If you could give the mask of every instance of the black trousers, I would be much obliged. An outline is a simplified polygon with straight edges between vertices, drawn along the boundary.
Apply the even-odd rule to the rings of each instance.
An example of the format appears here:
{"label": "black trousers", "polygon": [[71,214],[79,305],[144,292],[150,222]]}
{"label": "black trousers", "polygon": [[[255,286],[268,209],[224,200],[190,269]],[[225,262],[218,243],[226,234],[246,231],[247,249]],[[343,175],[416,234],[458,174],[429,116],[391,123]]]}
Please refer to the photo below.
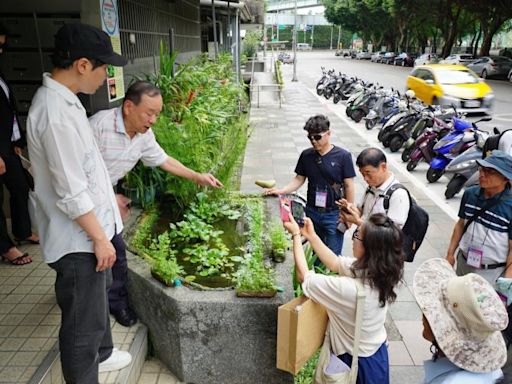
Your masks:
{"label": "black trousers", "polygon": [[63,375],[66,383],[71,384],[98,384],[98,364],[111,356],[113,345],[109,317],[107,293],[112,279],[110,269],[100,272],[95,271],[97,261],[94,253],[71,253],[48,265],[57,272],[55,287],[57,301],[62,313],[59,342]]}
{"label": "black trousers", "polygon": [[129,305],[128,296],[128,292],[126,287],[127,279],[127,271],[126,246],[121,233],[115,235],[111,240],[112,243],[116,251],[116,260],[112,268],[112,285],[108,294],[110,311],[112,312],[127,309]]}
{"label": "black trousers", "polygon": [[4,195],[3,186],[5,185],[9,192],[10,196],[10,205],[12,225],[12,233],[16,238],[23,239],[31,236],[32,232],[30,219],[28,209],[28,199],[29,187],[26,174],[22,166],[20,157],[13,153],[8,155],[1,155],[6,167],[6,173],[0,176],[0,252],[3,254],[15,245],[8,234],[5,215],[1,206]]}

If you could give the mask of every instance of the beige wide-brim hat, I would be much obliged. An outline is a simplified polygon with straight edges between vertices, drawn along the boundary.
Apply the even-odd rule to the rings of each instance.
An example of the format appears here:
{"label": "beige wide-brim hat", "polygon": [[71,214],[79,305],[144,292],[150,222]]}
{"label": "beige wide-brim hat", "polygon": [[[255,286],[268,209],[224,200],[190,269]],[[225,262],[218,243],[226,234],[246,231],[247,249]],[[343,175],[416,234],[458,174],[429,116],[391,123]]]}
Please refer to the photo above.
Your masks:
{"label": "beige wide-brim hat", "polygon": [[474,372],[488,372],[501,368],[507,360],[507,352],[504,340],[500,331],[506,328],[508,321],[506,308],[493,288],[485,279],[473,273],[463,276],[457,277],[450,264],[444,259],[436,258],[425,261],[418,269],[414,277],[413,288],[415,297],[430,326],[439,347],[450,361],[462,369]]}

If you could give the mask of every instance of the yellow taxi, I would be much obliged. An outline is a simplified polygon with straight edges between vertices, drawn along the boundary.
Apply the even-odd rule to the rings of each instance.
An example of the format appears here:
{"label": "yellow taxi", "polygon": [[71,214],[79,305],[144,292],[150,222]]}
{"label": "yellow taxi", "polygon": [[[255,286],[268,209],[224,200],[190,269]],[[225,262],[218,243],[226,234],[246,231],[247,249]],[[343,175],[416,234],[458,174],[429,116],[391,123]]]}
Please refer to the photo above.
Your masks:
{"label": "yellow taxi", "polygon": [[473,113],[489,113],[492,107],[494,100],[494,95],[490,86],[477,76],[476,74],[466,67],[461,65],[441,64],[431,64],[416,67],[409,75],[407,79],[407,88],[414,91],[417,98],[428,104],[455,105],[458,110],[462,112]]}

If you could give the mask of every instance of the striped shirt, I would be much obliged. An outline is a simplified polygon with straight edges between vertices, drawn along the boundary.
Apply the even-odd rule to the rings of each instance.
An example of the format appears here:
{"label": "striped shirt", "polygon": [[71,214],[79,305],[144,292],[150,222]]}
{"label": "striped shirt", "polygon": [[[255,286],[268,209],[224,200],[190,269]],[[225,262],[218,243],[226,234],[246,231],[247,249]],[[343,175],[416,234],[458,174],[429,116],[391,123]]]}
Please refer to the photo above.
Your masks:
{"label": "striped shirt", "polygon": [[[510,189],[506,189],[502,197],[502,201],[489,209],[471,223],[462,237],[459,246],[466,255],[470,246],[482,250],[483,254],[482,264],[493,264],[506,262],[509,250],[509,240],[512,240],[512,193]],[[492,199],[496,199],[497,195],[487,199],[483,196],[483,191],[478,185],[470,188],[466,189],[462,199],[459,211],[459,217],[467,221]]]}
{"label": "striped shirt", "polygon": [[168,157],[164,150],[160,147],[156,141],[153,131],[150,129],[144,134],[137,133],[133,138],[130,138],[126,131],[122,115],[122,107],[100,111],[89,118],[90,124],[97,143],[109,173],[112,185],[116,185],[118,181],[126,175],[137,163],[140,159],[145,166],[160,166],[166,161]]}

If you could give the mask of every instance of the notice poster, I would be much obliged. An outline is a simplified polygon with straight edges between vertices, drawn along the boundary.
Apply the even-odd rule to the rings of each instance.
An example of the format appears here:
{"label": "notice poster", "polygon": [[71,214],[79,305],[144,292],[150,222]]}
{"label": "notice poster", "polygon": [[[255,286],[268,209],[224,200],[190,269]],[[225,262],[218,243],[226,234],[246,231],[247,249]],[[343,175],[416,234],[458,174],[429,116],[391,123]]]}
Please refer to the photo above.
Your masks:
{"label": "notice poster", "polygon": [[[118,4],[117,0],[100,0],[100,8],[102,28],[110,37],[114,51],[119,54],[122,54],[121,49],[121,45],[119,31],[119,21]],[[125,91],[124,89],[123,68],[121,67],[116,67],[109,65],[107,69],[107,83],[108,85],[107,90],[110,102],[124,98]]]}

